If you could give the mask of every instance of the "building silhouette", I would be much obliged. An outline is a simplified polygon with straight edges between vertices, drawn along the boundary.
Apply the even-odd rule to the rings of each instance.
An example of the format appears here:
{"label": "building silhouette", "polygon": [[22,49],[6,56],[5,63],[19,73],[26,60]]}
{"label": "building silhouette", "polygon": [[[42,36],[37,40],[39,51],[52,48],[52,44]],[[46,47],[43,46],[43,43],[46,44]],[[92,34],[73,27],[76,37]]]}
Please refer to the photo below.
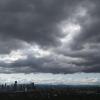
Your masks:
{"label": "building silhouette", "polygon": [[17,91],[17,81],[15,81],[14,86],[14,91]]}
{"label": "building silhouette", "polygon": [[14,84],[9,85],[5,84],[7,83],[0,85],[0,92],[12,92],[10,91],[17,92],[24,92],[33,91],[31,90],[35,89],[35,87],[34,82],[29,84],[18,84],[17,80],[16,82],[15,80]]}

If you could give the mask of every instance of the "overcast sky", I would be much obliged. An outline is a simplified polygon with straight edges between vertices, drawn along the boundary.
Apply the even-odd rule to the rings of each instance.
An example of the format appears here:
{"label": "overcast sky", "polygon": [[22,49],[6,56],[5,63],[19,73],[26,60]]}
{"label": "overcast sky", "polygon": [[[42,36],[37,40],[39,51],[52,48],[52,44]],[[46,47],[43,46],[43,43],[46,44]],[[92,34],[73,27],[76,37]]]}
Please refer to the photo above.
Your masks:
{"label": "overcast sky", "polygon": [[0,73],[5,74],[24,73],[28,74],[33,73],[40,73],[63,74],[86,73],[88,74],[91,73],[95,74],[96,73],[100,73],[100,18],[100,0],[0,0]]}

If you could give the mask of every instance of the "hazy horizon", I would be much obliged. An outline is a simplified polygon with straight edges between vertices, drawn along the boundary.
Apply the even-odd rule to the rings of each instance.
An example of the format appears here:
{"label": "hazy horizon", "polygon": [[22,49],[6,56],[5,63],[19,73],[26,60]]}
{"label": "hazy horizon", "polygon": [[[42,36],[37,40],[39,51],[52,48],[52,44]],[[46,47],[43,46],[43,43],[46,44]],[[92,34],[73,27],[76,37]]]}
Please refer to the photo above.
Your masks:
{"label": "hazy horizon", "polygon": [[100,85],[100,76],[99,78],[100,74],[98,73],[86,73],[88,74],[84,73],[80,73],[68,74],[59,74],[43,73],[32,73],[28,74],[22,73],[16,73],[14,74],[0,74],[0,84],[6,84],[4,83],[9,84],[13,84],[16,80],[18,83],[19,84],[23,84],[25,83],[26,84],[35,82],[33,83],[38,84],[42,84],[57,85]]}

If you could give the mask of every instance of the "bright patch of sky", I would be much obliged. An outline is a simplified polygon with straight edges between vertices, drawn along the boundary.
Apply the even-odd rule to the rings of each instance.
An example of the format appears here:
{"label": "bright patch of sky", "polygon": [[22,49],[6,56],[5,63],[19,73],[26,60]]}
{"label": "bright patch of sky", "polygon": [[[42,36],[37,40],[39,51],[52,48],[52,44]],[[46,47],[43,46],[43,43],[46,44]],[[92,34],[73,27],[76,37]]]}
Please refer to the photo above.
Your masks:
{"label": "bright patch of sky", "polygon": [[7,63],[11,63],[20,59],[27,59],[27,55],[31,55],[36,58],[41,58],[47,56],[49,56],[51,52],[48,50],[44,50],[37,45],[31,45],[27,44],[27,47],[25,49],[21,49],[13,51],[12,51],[8,54],[1,54],[0,57],[0,61],[3,62]]}
{"label": "bright patch of sky", "polygon": [[8,54],[0,55],[0,61],[3,61],[7,63],[10,63],[19,59],[26,59],[28,57],[26,55],[22,55],[24,54],[19,50],[15,51],[12,51]]}
{"label": "bright patch of sky", "polygon": [[77,35],[76,34],[80,32],[81,28],[81,26],[77,24],[71,23],[67,23],[63,25],[62,30],[63,34],[65,34],[65,37],[63,38],[61,38],[61,42],[64,43],[70,43],[71,40],[72,42],[73,37]]}
{"label": "bright patch of sky", "polygon": [[67,18],[69,19],[62,21],[59,25],[59,29],[60,27],[62,32],[61,33],[65,36],[61,38],[60,39],[61,43],[62,41],[62,46],[66,46],[65,45],[69,46],[70,44],[71,43],[72,43],[74,38],[80,34],[82,29],[82,26],[79,21],[81,19],[85,24],[86,22],[84,19],[88,18],[88,12],[87,14],[88,10],[84,7],[80,6],[81,7],[78,7],[72,15],[72,16],[69,17],[71,18]]}

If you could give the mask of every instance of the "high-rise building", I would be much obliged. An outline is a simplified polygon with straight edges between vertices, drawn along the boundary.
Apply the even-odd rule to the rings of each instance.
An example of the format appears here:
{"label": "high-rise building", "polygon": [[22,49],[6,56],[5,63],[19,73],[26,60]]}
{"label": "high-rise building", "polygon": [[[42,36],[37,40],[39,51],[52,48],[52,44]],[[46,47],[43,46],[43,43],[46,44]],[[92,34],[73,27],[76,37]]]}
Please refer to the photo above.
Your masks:
{"label": "high-rise building", "polygon": [[14,86],[14,91],[17,91],[17,81],[15,81]]}

